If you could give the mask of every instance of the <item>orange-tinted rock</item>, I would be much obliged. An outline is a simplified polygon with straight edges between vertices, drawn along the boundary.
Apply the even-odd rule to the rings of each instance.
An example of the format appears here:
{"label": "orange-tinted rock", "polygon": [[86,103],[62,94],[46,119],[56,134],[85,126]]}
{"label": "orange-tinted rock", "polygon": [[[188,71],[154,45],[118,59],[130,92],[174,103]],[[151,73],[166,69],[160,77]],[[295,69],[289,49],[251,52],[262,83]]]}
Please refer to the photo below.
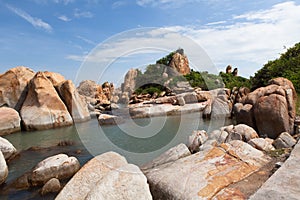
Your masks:
{"label": "orange-tinted rock", "polygon": [[171,62],[170,60],[170,62],[169,66],[173,69],[174,69],[178,72],[183,75],[189,74],[190,72],[189,62],[187,56],[181,54],[177,52],[173,55]]}
{"label": "orange-tinted rock", "polygon": [[47,78],[51,81],[54,86],[55,86],[64,81],[65,81],[64,75],[63,77],[61,74],[54,72],[45,71],[44,73]]}
{"label": "orange-tinted rock", "polygon": [[68,80],[67,81],[61,82],[57,87],[59,93],[66,106],[74,121],[75,122],[85,121],[90,119],[90,116],[86,102],[83,99],[79,94],[76,89],[72,81]]}
{"label": "orange-tinted rock", "polygon": [[27,85],[31,79],[32,79],[35,74],[31,69],[21,66],[20,67],[16,67],[9,70],[3,74],[0,75],[0,106],[7,106],[19,110],[22,104],[25,99],[27,91]]}

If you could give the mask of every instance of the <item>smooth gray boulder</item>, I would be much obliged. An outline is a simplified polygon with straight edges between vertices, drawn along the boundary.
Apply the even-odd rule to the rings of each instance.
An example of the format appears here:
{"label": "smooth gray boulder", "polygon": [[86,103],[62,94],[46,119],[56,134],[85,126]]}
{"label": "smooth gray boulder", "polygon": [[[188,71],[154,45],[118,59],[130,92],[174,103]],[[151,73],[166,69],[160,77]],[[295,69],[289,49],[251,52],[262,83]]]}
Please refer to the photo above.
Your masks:
{"label": "smooth gray boulder", "polygon": [[4,158],[7,160],[12,156],[17,153],[17,151],[15,147],[6,139],[2,137],[0,137],[0,150],[3,154]]}

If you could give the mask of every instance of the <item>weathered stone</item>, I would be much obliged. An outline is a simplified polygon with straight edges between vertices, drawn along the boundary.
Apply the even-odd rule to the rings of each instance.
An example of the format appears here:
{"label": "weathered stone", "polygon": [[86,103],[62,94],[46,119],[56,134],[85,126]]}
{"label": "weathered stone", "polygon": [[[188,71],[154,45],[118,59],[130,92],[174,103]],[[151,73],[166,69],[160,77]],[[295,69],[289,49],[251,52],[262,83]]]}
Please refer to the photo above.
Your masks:
{"label": "weathered stone", "polygon": [[271,200],[278,199],[295,200],[299,199],[300,193],[300,188],[299,190],[300,182],[300,170],[299,166],[300,160],[300,143],[298,142],[292,151],[290,156],[278,170],[267,180],[255,194],[250,197],[250,200]]}
{"label": "weathered stone", "polygon": [[198,152],[201,145],[203,145],[206,141],[207,139],[208,141],[208,135],[205,130],[195,130],[197,131],[193,131],[191,136],[189,136],[189,140],[188,147],[191,152],[191,153]]}
{"label": "weathered stone", "polygon": [[262,153],[261,151],[255,149],[251,146],[241,141],[233,141],[228,144],[224,144],[220,147],[214,147],[209,150],[203,151],[184,158],[179,159],[171,164],[165,164],[156,167],[146,173],[152,194],[154,199],[209,199],[214,197],[217,193],[231,184],[239,181],[250,175],[268,162],[270,158]]}
{"label": "weathered stone", "polygon": [[20,126],[20,122],[21,120],[18,112],[15,110],[11,108],[4,107],[0,107],[0,135],[4,135],[13,133],[21,130]]}
{"label": "weathered stone", "polygon": [[246,124],[251,127],[254,127],[254,129],[256,125],[253,112],[253,106],[251,104],[247,104],[243,105],[239,103],[238,103],[234,105],[234,111],[236,118],[237,123],[240,124]]}
{"label": "weathered stone", "polygon": [[183,75],[189,74],[190,72],[189,62],[187,56],[183,55],[185,54],[181,54],[177,52],[173,55],[173,56],[170,62],[169,66],[173,69],[174,69],[178,72]]}
{"label": "weathered stone", "polygon": [[162,154],[158,157],[146,164],[141,167],[142,170],[145,170],[150,169],[163,164],[172,162],[184,157],[191,155],[191,153],[188,148],[185,144],[182,143],[168,150]]}
{"label": "weathered stone", "polygon": [[212,106],[211,117],[214,118],[225,117],[229,117],[231,114],[231,110],[229,106],[229,103],[219,98],[215,98],[213,101]]}
{"label": "weathered stone", "polygon": [[122,88],[122,92],[125,93],[123,92],[128,92],[130,95],[136,88],[136,80],[135,80],[137,76],[138,72],[138,70],[136,69],[130,69],[126,74],[124,78],[124,82]]}
{"label": "weathered stone", "polygon": [[125,165],[115,170],[108,172],[106,176],[102,178],[88,194],[85,199],[88,200],[110,199],[119,200],[134,200],[139,199],[152,200],[152,198],[149,187],[147,183],[147,180],[145,176],[138,167],[132,164],[125,164]]}
{"label": "weathered stone", "polygon": [[55,86],[61,83],[62,82],[66,81],[65,80],[64,76],[61,75],[61,74],[54,72],[44,71],[46,72],[43,72],[46,77],[51,81],[54,86]]}
{"label": "weathered stone", "polygon": [[216,140],[217,143],[220,144],[224,143],[226,140],[228,136],[229,135],[227,131],[221,130],[214,130],[212,133],[208,134],[210,139]]}
{"label": "weathered stone", "polygon": [[41,195],[45,195],[49,193],[56,193],[60,191],[61,187],[60,181],[57,178],[53,178],[48,181],[46,183],[42,188],[41,191]]}
{"label": "weathered stone", "polygon": [[111,125],[123,123],[125,122],[123,118],[119,116],[104,114],[100,114],[99,118],[98,116],[98,121],[100,125]]}
{"label": "weathered stone", "polygon": [[33,78],[35,73],[30,69],[22,66],[20,66],[11,69],[4,73],[5,74],[0,75],[0,106],[6,106],[19,110],[22,104],[26,97],[27,91],[27,85],[32,78]]}
{"label": "weathered stone", "polygon": [[244,124],[239,124],[235,126],[234,127],[233,131],[240,134],[242,136],[243,140],[243,141],[247,142],[252,139],[254,138],[258,138],[259,137],[256,131],[251,127]]}
{"label": "weathered stone", "polygon": [[275,139],[281,133],[286,131],[288,132],[292,131],[291,128],[289,121],[289,117],[286,99],[283,96],[275,94],[270,94],[272,95],[262,97],[258,99],[257,103],[254,108],[254,113],[256,124],[256,126],[260,135],[266,135],[271,138]]}
{"label": "weathered stone", "polygon": [[246,200],[246,198],[244,194],[239,190],[235,188],[226,188],[222,190],[217,194],[215,196],[212,200]]}
{"label": "weathered stone", "polygon": [[167,103],[172,104],[176,104],[177,100],[176,96],[166,96],[158,98],[155,100],[156,105],[157,104],[165,104]]}
{"label": "weathered stone", "polygon": [[273,144],[277,149],[284,148],[288,148],[293,147],[296,143],[297,142],[289,133],[285,132],[284,132],[280,134],[276,140],[274,140]]}
{"label": "weathered stone", "polygon": [[118,154],[113,152],[108,152],[97,156],[92,159],[81,168],[72,178],[61,191],[56,198],[56,200],[83,200],[96,184],[98,182],[104,177],[111,171],[119,168],[127,164],[126,159]]}
{"label": "weathered stone", "polygon": [[7,160],[12,156],[17,153],[17,150],[16,149],[7,139],[0,137],[0,150],[3,154],[4,158]]}
{"label": "weathered stone", "polygon": [[177,99],[182,98],[183,98],[184,102],[187,104],[193,103],[197,103],[198,102],[196,93],[194,92],[186,92],[188,93],[183,93],[176,95]]}
{"label": "weathered stone", "polygon": [[0,185],[5,182],[8,175],[8,168],[4,157],[1,151],[0,152]]}
{"label": "weathered stone", "polygon": [[262,151],[270,151],[275,150],[274,146],[267,141],[263,138],[254,138],[250,140],[249,139],[248,144],[249,144],[255,148]]}
{"label": "weathered stone", "polygon": [[90,116],[87,105],[77,91],[74,85],[71,80],[67,80],[62,82],[56,87],[58,91],[60,96],[64,102],[66,106],[74,121],[74,122],[78,122],[90,120]]}
{"label": "weathered stone", "polygon": [[33,169],[30,175],[29,179],[32,186],[42,185],[44,184],[52,178],[56,178],[60,180],[62,180],[67,179],[71,177],[79,170],[80,166],[79,161],[74,157],[68,157],[67,155],[63,154],[57,154],[59,155],[52,156],[48,158],[47,158],[36,165]]}
{"label": "weathered stone", "polygon": [[243,136],[239,133],[234,131],[233,132],[229,132],[227,137],[225,141],[225,142],[229,143],[227,142],[230,142],[234,140],[243,140]]}
{"label": "weathered stone", "polygon": [[72,119],[66,107],[60,98],[58,94],[52,84],[50,80],[45,76],[43,72],[38,72],[30,82],[27,96],[22,106],[20,113],[24,126],[25,130],[39,130],[52,128],[69,125],[73,123]]}

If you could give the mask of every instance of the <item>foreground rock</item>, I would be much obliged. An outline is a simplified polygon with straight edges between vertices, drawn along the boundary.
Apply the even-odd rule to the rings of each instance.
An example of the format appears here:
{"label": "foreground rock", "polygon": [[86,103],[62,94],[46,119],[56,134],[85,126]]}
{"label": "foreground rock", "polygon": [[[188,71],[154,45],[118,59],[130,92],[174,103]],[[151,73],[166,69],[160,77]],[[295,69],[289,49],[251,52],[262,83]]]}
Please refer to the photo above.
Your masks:
{"label": "foreground rock", "polygon": [[33,77],[35,73],[30,69],[22,66],[14,68],[13,68],[4,73],[5,74],[0,75],[0,107],[3,106],[7,106],[14,109],[19,110],[22,104],[26,97],[27,91],[27,85],[29,82]]}
{"label": "foreground rock", "polygon": [[0,135],[4,135],[20,131],[21,130],[20,126],[20,122],[21,120],[19,115],[17,111],[11,108],[3,107],[1,107],[0,110]]}
{"label": "foreground rock", "polygon": [[32,185],[33,186],[42,185],[44,184],[52,178],[56,178],[60,180],[64,180],[69,178],[73,176],[79,169],[80,165],[78,161],[75,157],[68,157],[67,155],[63,154],[59,154],[54,156],[53,156],[46,159],[37,164],[37,165],[32,171],[30,175],[29,181]]}
{"label": "foreground rock", "polygon": [[85,199],[88,200],[95,200],[104,199],[111,200],[109,199],[120,200],[134,200],[138,199],[149,200],[153,200],[147,183],[147,179],[137,166],[131,164],[127,164],[117,169],[107,173],[107,175],[97,183],[93,189],[88,194]]}
{"label": "foreground rock", "polygon": [[162,165],[156,167],[146,173],[154,199],[211,199],[217,194],[220,199],[220,192],[231,184],[240,181],[254,172],[270,161],[270,158],[260,151],[254,148],[248,144],[241,141],[236,140],[221,145],[221,147],[213,147],[209,149],[178,160],[172,163],[169,163]]}
{"label": "foreground rock", "polygon": [[69,125],[73,124],[73,121],[66,107],[60,98],[53,85],[51,81],[47,78],[43,72],[38,72],[30,82],[29,84],[27,97],[26,98],[21,109],[20,114],[23,121],[24,127],[27,130],[40,130],[47,129]]}
{"label": "foreground rock", "polygon": [[90,119],[90,114],[86,103],[77,91],[72,81],[68,80],[59,84],[56,88],[58,89],[60,97],[61,97],[65,104],[75,123],[76,122],[86,121]]}
{"label": "foreground rock", "polygon": [[2,153],[5,159],[7,160],[13,156],[13,155],[17,153],[17,150],[16,149],[7,139],[0,137],[0,150]]}
{"label": "foreground rock", "polygon": [[0,185],[5,182],[6,179],[8,175],[8,168],[4,157],[1,151],[0,152]]}
{"label": "foreground rock", "polygon": [[273,142],[273,144],[277,149],[284,148],[289,148],[293,147],[296,143],[297,142],[289,133],[285,132],[284,132],[282,133],[281,133],[277,139]]}
{"label": "foreground rock", "polygon": [[280,168],[270,177],[254,195],[250,197],[250,200],[270,200],[279,199],[294,200],[299,199],[300,193],[300,188],[299,190],[300,182],[300,170],[299,166],[300,158],[300,144],[299,142],[294,148],[290,156]]}
{"label": "foreground rock", "polygon": [[67,184],[57,196],[55,200],[70,200],[93,199],[151,199],[150,191],[145,176],[141,172],[138,167],[128,164],[125,158],[114,152],[108,152],[97,156],[91,160],[80,169]]}
{"label": "foreground rock", "polygon": [[41,191],[41,195],[45,195],[49,193],[56,193],[60,191],[61,187],[60,181],[56,178],[53,178],[48,181],[47,182],[43,187]]}
{"label": "foreground rock", "polygon": [[184,157],[191,155],[191,153],[187,147],[186,145],[181,143],[181,144],[178,145],[168,150],[150,162],[142,166],[141,168],[144,170],[150,169],[163,164],[172,162]]}
{"label": "foreground rock", "polygon": [[284,78],[275,78],[270,81],[270,85],[266,87],[259,88],[252,92],[247,95],[243,102],[241,101],[242,104],[235,105],[235,109],[236,118],[238,123],[244,123],[257,129],[259,134],[265,136],[275,139],[279,136],[280,133],[285,132],[293,133],[294,128],[294,124],[296,109],[296,101],[297,95],[293,85],[290,81]]}

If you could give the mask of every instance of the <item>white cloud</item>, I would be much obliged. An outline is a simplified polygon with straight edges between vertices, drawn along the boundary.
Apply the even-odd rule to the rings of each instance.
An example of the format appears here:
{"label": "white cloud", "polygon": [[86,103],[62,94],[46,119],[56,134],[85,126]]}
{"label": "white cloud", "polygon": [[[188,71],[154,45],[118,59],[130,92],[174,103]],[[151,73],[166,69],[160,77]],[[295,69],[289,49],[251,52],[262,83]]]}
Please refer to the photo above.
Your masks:
{"label": "white cloud", "polygon": [[64,15],[60,15],[62,16],[58,16],[58,20],[59,19],[66,22],[71,21],[71,19]]}
{"label": "white cloud", "polygon": [[24,11],[20,9],[14,7],[10,5],[7,5],[7,8],[16,14],[21,17],[34,26],[34,27],[43,29],[48,32],[51,32],[53,30],[52,28],[49,24],[45,22],[41,19],[33,17]]}
{"label": "white cloud", "polygon": [[69,5],[67,4],[72,3],[76,1],[74,0],[53,0],[55,4],[56,3],[63,3],[65,5]]}
{"label": "white cloud", "polygon": [[[291,47],[300,40],[300,6],[292,2],[287,2],[274,5],[269,9],[246,13],[238,16],[234,16],[230,19],[226,19],[227,23],[213,23],[208,26],[198,27],[176,26],[164,28],[144,29],[140,31],[132,31],[135,34],[121,33],[122,39],[114,40],[109,39],[110,43],[97,49],[87,58],[91,61],[98,62],[107,62],[121,56],[127,56],[123,52],[134,53],[142,53],[146,48],[150,49],[167,53],[180,47],[184,48],[187,55],[196,67],[204,67],[200,63],[210,63],[207,61],[204,62],[200,60],[205,58],[205,52],[201,52],[201,47],[205,50],[211,59],[216,65],[220,69],[224,70],[228,64],[238,67],[241,75],[246,76],[252,75],[268,61],[276,58],[284,51],[283,46]],[[83,56],[69,55],[68,59],[82,60],[87,57]],[[186,39],[191,38],[194,43]],[[187,37],[178,36],[178,33]],[[131,67],[130,62],[127,67]]]}
{"label": "white cloud", "polygon": [[136,0],[137,5],[144,7],[151,6],[151,7],[168,8],[178,8],[185,4],[200,2],[203,0],[184,0],[186,1],[180,0]]}
{"label": "white cloud", "polygon": [[125,1],[117,1],[112,4],[112,8],[114,9],[118,8],[122,6],[124,6],[128,3]]}
{"label": "white cloud", "polygon": [[87,11],[82,11],[79,9],[75,9],[74,12],[74,17],[79,18],[92,18],[93,16],[93,14],[91,12]]}
{"label": "white cloud", "polygon": [[97,45],[95,42],[88,39],[84,37],[80,36],[76,36],[77,38],[89,44],[93,45]]}

